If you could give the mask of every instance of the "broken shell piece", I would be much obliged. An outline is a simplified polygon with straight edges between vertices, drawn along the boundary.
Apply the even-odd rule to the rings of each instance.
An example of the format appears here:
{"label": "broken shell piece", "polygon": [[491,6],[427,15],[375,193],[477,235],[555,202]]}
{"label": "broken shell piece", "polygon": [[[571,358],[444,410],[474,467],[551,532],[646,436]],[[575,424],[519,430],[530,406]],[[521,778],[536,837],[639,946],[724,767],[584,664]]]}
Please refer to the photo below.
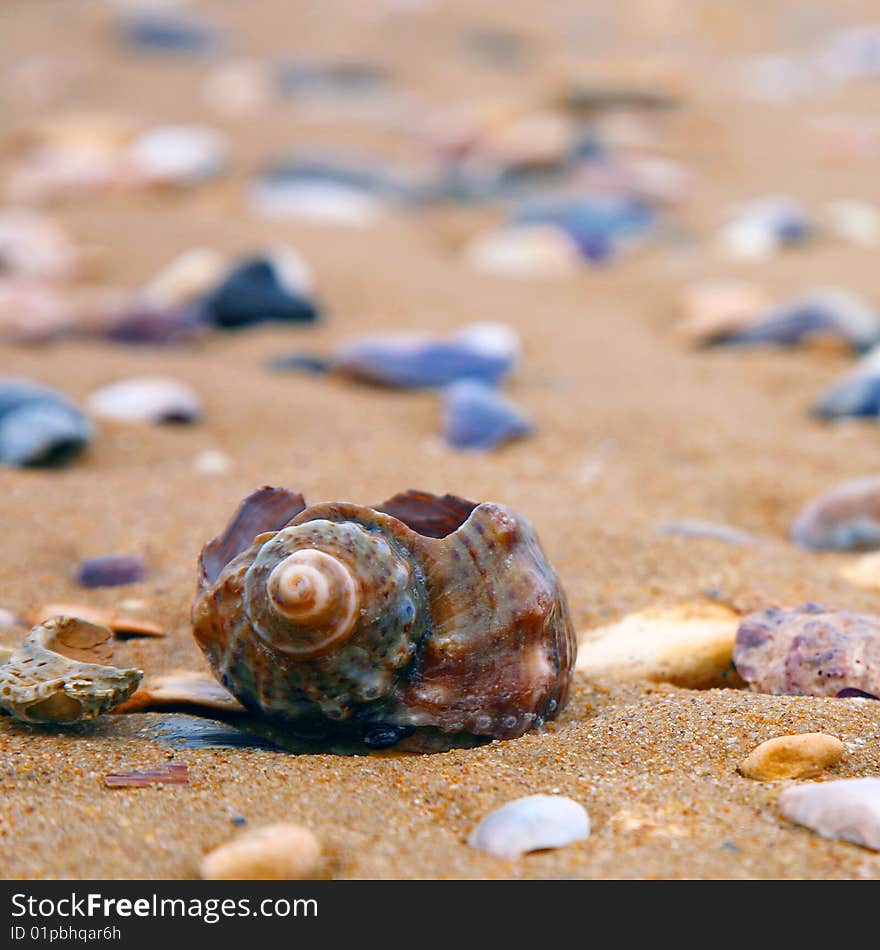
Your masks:
{"label": "broken shell piece", "polygon": [[759,259],[771,256],[783,248],[803,244],[812,237],[813,225],[805,210],[794,200],[784,196],[772,196],[754,200],[743,206],[721,232],[720,241],[722,251],[729,257],[739,259]]}
{"label": "broken shell piece", "polygon": [[814,405],[812,411],[816,416],[826,419],[855,418],[870,418],[877,419],[880,415],[880,347],[874,346],[857,364],[854,369],[823,393]]}
{"label": "broken shell piece", "polygon": [[478,379],[492,385],[511,372],[519,356],[520,344],[516,331],[502,323],[475,323],[447,336],[405,332],[375,335],[358,338],[343,346],[336,354],[332,366],[339,372],[365,382],[399,388],[436,388],[463,379]]}
{"label": "broken shell piece", "polygon": [[770,297],[761,287],[746,281],[727,280],[723,281],[701,281],[686,288],[682,306],[683,316],[674,329],[677,334],[692,345],[705,345],[740,332],[753,324],[761,313],[765,312],[770,304]]}
{"label": "broken shell piece", "polygon": [[779,796],[779,805],[783,815],[791,821],[809,828],[827,839],[842,839],[880,852],[880,778],[864,777],[803,785],[787,789]]}
{"label": "broken shell piece", "polygon": [[76,251],[68,235],[52,220],[32,211],[20,209],[0,210],[0,274],[27,278],[50,279],[63,279],[72,276],[76,261]]}
{"label": "broken shell piece", "polygon": [[465,247],[465,258],[470,267],[478,271],[506,277],[523,278],[553,278],[567,276],[577,272],[581,263],[580,254],[577,244],[565,231],[552,225],[537,224],[506,227],[475,238]]}
{"label": "broken shell piece", "polygon": [[588,838],[590,833],[590,822],[588,814],[580,804],[567,797],[541,794],[524,797],[512,801],[494,811],[481,821],[468,838],[468,846],[501,858],[514,859],[532,851],[559,847]]}
{"label": "broken shell piece", "polygon": [[18,467],[31,466],[54,466],[64,464],[80,453],[93,437],[93,425],[67,397],[56,391],[24,379],[4,378],[0,380],[0,463]]}
{"label": "broken shell piece", "polygon": [[843,566],[839,572],[842,577],[854,586],[872,590],[880,590],[880,552],[871,552]]}
{"label": "broken shell piece", "polygon": [[764,313],[754,322],[743,329],[714,337],[711,343],[741,346],[774,346],[785,347],[806,345],[864,350],[872,346],[880,340],[880,318],[875,308],[851,293],[834,287],[815,289]]}
{"label": "broken shell piece", "polygon": [[127,157],[133,168],[136,176],[148,183],[161,185],[190,186],[221,173],[226,163],[228,147],[225,137],[214,129],[192,125],[168,125],[152,129],[137,137],[129,146]]}
{"label": "broken shell piece", "polygon": [[225,260],[219,252],[206,248],[192,248],[178,256],[152,278],[139,290],[138,296],[145,304],[158,309],[167,309],[179,307],[203,296],[222,278],[225,266]]}
{"label": "broken shell piece", "polygon": [[533,424],[513,403],[490,385],[475,379],[461,379],[443,389],[444,417],[444,439],[449,446],[459,449],[474,450],[489,450],[500,446],[514,439],[532,434]]}
{"label": "broken shell piece", "polygon": [[867,247],[874,247],[880,244],[880,209],[875,205],[860,201],[850,200],[836,200],[827,205],[827,213],[830,229],[838,236],[855,244]]}
{"label": "broken shell piece", "polygon": [[18,343],[34,343],[47,341],[72,329],[76,322],[73,310],[56,290],[40,282],[18,279],[5,279],[0,276],[0,340]]}
{"label": "broken shell piece", "polygon": [[588,632],[579,642],[576,669],[592,676],[606,675],[617,679],[661,681],[689,688],[708,688],[716,686],[734,686],[742,684],[731,664],[739,617],[736,611],[718,604],[698,603],[663,607],[653,607],[627,616],[617,623]]}
{"label": "broken shell piece", "polygon": [[837,609],[810,603],[791,609],[774,608],[750,614],[743,619],[737,631],[734,661],[738,672],[754,691],[779,695],[835,696],[844,688],[853,688],[872,694],[880,694],[880,616]]}
{"label": "broken shell piece", "polygon": [[[26,722],[37,723],[66,724],[94,718],[126,700],[137,687],[143,675],[139,669],[124,669],[71,659],[56,650],[78,636],[85,641],[99,637],[101,629],[79,618],[66,616],[55,618],[33,629],[24,642],[0,668],[0,706],[16,718]],[[106,638],[111,637],[111,631],[106,630]]]}
{"label": "broken shell piece", "polygon": [[797,545],[817,550],[838,550],[871,549],[880,547],[880,475],[869,475],[845,481],[824,492],[803,508],[792,525],[791,538]]}
{"label": "broken shell piece", "polygon": [[198,395],[187,385],[174,379],[162,377],[141,377],[121,381],[102,387],[91,394],[88,401],[89,408],[98,417],[126,421],[165,423],[189,423],[197,421],[202,416],[202,406]]}
{"label": "broken shell piece", "polygon": [[74,616],[98,625],[106,626],[116,634],[157,637],[164,637],[167,632],[159,623],[145,615],[145,609],[141,601],[133,600],[124,600],[115,608],[104,608],[79,604],[61,603],[52,603],[40,606],[31,619],[34,624],[44,624],[54,617],[66,615]]}
{"label": "broken shell piece", "polygon": [[189,785],[189,772],[187,763],[177,763],[171,762],[154,769],[144,770],[136,770],[120,773],[109,773],[104,776],[104,783],[107,788],[114,788],[148,787],[154,785]]}
{"label": "broken shell piece", "polygon": [[119,713],[137,712],[156,708],[185,706],[213,712],[220,711],[226,713],[244,713],[245,709],[234,696],[221,686],[213,676],[207,673],[184,670],[150,678],[123,704],[115,710]]}

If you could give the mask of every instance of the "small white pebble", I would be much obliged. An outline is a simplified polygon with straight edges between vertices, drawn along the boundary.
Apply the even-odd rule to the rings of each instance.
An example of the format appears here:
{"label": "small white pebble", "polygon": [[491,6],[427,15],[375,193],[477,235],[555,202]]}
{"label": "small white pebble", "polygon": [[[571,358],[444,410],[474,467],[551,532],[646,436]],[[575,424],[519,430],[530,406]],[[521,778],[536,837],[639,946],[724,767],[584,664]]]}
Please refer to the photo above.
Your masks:
{"label": "small white pebble", "polygon": [[581,805],[567,797],[539,794],[514,800],[491,813],[481,821],[468,838],[469,846],[499,857],[512,859],[534,850],[559,847],[587,838],[590,833],[590,821],[587,813]]}
{"label": "small white pebble", "polygon": [[197,455],[193,461],[193,470],[198,473],[211,475],[227,473],[232,467],[232,461],[230,457],[220,450],[205,450]]}

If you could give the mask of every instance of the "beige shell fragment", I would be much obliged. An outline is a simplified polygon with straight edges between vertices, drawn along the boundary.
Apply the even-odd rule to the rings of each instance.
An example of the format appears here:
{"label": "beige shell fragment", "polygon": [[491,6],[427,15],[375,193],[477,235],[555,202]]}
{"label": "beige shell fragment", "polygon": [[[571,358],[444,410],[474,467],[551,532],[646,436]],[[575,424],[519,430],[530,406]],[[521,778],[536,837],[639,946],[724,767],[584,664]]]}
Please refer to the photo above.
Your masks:
{"label": "beige shell fragment", "polygon": [[34,628],[19,649],[15,650],[0,667],[0,706],[18,720],[35,723],[71,723],[96,717],[128,698],[137,687],[143,675],[138,669],[123,669],[73,658],[58,651],[78,657],[104,657],[106,645],[113,635],[110,630],[76,617],[60,616]]}
{"label": "beige shell fragment", "polygon": [[592,676],[607,675],[618,679],[660,681],[690,688],[742,685],[732,665],[732,656],[736,633],[740,618],[737,612],[723,605],[698,603],[652,608],[628,615],[615,624],[588,631],[580,638],[576,669]]}
{"label": "beige shell fragment", "polygon": [[126,703],[117,708],[117,712],[126,713],[170,706],[191,706],[206,710],[214,710],[229,713],[244,713],[245,709],[234,696],[221,686],[210,674],[198,671],[180,670],[169,674],[152,677],[137,690]]}
{"label": "beige shell fragment", "polygon": [[838,571],[842,577],[854,586],[871,590],[880,590],[880,552],[871,552],[847,563]]}
{"label": "beige shell fragment", "polygon": [[107,608],[69,603],[53,603],[42,605],[35,611],[31,619],[35,625],[42,624],[54,617],[61,616],[74,616],[98,625],[108,627],[115,633],[154,637],[164,637],[167,631],[154,619],[148,616],[144,607],[140,601],[123,601],[116,607]]}

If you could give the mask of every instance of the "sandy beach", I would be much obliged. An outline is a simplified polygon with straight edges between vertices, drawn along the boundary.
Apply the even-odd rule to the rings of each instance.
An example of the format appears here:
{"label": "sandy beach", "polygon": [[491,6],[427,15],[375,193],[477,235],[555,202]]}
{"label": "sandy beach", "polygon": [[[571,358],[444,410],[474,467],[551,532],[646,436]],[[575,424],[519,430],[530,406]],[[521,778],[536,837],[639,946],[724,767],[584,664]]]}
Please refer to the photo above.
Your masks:
{"label": "sandy beach", "polygon": [[[128,57],[113,38],[114,4],[7,0],[0,13],[0,176],[10,168],[15,137],[42,118],[70,112],[115,113],[145,122],[205,121],[230,136],[230,173],[197,189],[116,193],[60,202],[50,211],[84,249],[91,283],[123,288],[141,284],[185,249],[209,246],[231,257],[285,242],[313,266],[324,318],[313,326],[265,326],[162,349],[83,339],[0,347],[0,372],[47,383],[82,403],[97,387],[125,377],[162,374],[189,383],[204,401],[204,420],[190,427],[99,422],[95,441],[77,462],[61,469],[0,471],[0,607],[26,617],[47,601],[111,607],[126,597],[145,601],[168,635],[116,641],[113,662],[155,673],[208,667],[190,633],[198,553],[251,490],[268,483],[302,492],[308,501],[375,503],[409,487],[505,504],[529,518],[560,577],[579,634],[651,605],[719,601],[742,611],[813,601],[858,611],[880,611],[880,592],[856,588],[838,573],[857,555],[805,551],[788,541],[792,519],[809,500],[844,479],[878,472],[876,422],[823,424],[807,412],[816,395],[851,367],[853,356],[826,350],[694,350],[675,333],[683,286],[701,278],[757,280],[777,299],[821,284],[845,287],[876,303],[876,250],[822,238],[765,260],[731,262],[718,255],[714,234],[730,206],[758,195],[790,193],[811,210],[840,197],[880,203],[875,154],[827,159],[816,144],[816,124],[876,110],[877,83],[840,85],[795,102],[757,103],[742,98],[733,66],[748,54],[813,46],[834,28],[871,21],[871,4],[768,3],[757,9],[682,0],[616,3],[614,13],[574,2],[526,5],[450,0],[428,4],[292,3],[196,4],[234,36],[238,56],[298,54],[381,63],[400,90],[433,108],[476,98],[546,104],[571,61],[613,65],[617,73],[674,82],[685,106],[659,117],[663,153],[693,170],[693,187],[663,240],[564,279],[514,279],[476,272],[462,261],[461,246],[498,217],[492,209],[468,206],[393,211],[368,229],[256,217],[244,200],[249,175],[291,145],[322,143],[398,158],[407,154],[406,121],[322,121],[279,101],[241,119],[207,112],[198,92],[205,62]],[[736,767],[761,740],[793,732],[825,732],[844,740],[847,755],[825,778],[880,775],[880,703],[612,681],[577,672],[569,704],[559,719],[519,739],[438,754],[298,755],[263,749],[184,749],[156,738],[163,713],[116,715],[55,731],[0,717],[0,829],[3,879],[171,879],[195,877],[201,856],[237,833],[236,815],[252,826],[291,820],[311,827],[325,847],[321,875],[331,878],[880,878],[880,853],[797,828],[778,813],[779,787],[743,778]],[[339,378],[269,372],[267,360],[291,351],[323,352],[358,333],[404,329],[453,330],[480,319],[504,322],[520,333],[524,356],[505,390],[535,421],[535,434],[489,453],[458,452],[442,443],[437,394],[369,388]],[[514,798],[540,792],[568,795],[588,809],[593,829],[588,841],[507,861],[466,847],[467,834],[486,813]],[[8,65],[37,53],[71,65],[71,84],[45,105],[13,94]],[[135,585],[84,591],[74,578],[81,559],[114,552],[139,552],[148,564],[147,580]],[[491,27],[521,34],[527,54],[515,67],[492,67],[462,52],[462,34]],[[190,786],[108,790],[105,773],[158,766],[170,759],[189,763]],[[736,526],[765,540],[752,547],[660,534],[660,523],[699,518]],[[194,461],[205,451],[220,451],[231,461],[226,472],[199,472]]]}

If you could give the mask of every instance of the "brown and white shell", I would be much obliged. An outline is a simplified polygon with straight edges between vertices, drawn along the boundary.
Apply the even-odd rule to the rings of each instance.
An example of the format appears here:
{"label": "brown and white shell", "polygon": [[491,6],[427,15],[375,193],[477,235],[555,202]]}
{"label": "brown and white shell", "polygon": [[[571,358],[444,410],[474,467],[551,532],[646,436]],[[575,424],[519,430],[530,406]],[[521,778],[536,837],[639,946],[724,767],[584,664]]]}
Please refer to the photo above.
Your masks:
{"label": "brown and white shell", "polygon": [[557,716],[567,699],[576,646],[565,595],[528,522],[505,506],[409,491],[374,508],[335,502],[307,507],[301,495],[268,486],[247,497],[224,534],[208,544],[202,552],[199,591],[193,610],[194,635],[219,680],[250,710],[320,736],[338,729],[358,733],[369,746],[390,745],[414,730],[426,727],[448,733],[511,739]]}
{"label": "brown and white shell", "polygon": [[140,670],[119,668],[92,661],[109,659],[108,643],[112,637],[112,630],[75,617],[56,616],[33,628],[19,649],[0,649],[0,706],[15,718],[32,723],[66,724],[94,718],[126,700],[136,689],[143,675]]}

